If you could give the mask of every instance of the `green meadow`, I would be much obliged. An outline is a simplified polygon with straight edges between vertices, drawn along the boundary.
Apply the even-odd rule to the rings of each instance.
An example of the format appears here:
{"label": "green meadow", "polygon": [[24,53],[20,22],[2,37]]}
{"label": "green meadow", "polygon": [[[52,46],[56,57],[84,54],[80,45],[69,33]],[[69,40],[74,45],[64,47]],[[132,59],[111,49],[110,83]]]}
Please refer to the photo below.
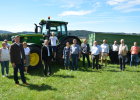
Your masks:
{"label": "green meadow", "polygon": [[44,77],[43,74],[42,68],[30,71],[30,74],[26,75],[27,81],[30,85],[31,86],[23,86],[21,80],[20,81],[20,86],[16,86],[14,83],[13,78],[13,70],[11,66],[10,67],[10,74],[8,77],[4,77],[4,79],[0,74],[0,100],[139,100],[140,98],[140,66],[136,67],[131,67],[127,66],[125,71],[121,72],[118,65],[108,65],[107,67],[100,70],[93,69],[89,68],[87,69],[83,67],[82,67],[77,71],[64,70],[64,68],[60,66],[57,66],[57,63],[52,65],[54,73],[53,75],[48,77]]}
{"label": "green meadow", "polygon": [[[86,68],[82,66],[82,62],[80,60],[79,64],[80,68],[78,71],[74,71],[66,70],[61,66],[55,63],[52,64],[53,71],[54,73],[52,76],[46,77],[43,76],[43,68],[39,68],[37,69],[31,70],[29,74],[26,75],[27,82],[31,85],[27,86],[24,86],[20,79],[20,85],[18,86],[14,84],[13,75],[13,69],[10,63],[10,73],[8,77],[2,77],[0,73],[0,100],[140,100],[140,66],[135,67],[131,67],[128,65],[126,66],[126,70],[122,72],[119,68],[119,65],[114,65],[110,64],[106,67],[101,68],[103,69],[98,70],[90,68]],[[1,69],[0,67],[0,71],[1,73]]]}

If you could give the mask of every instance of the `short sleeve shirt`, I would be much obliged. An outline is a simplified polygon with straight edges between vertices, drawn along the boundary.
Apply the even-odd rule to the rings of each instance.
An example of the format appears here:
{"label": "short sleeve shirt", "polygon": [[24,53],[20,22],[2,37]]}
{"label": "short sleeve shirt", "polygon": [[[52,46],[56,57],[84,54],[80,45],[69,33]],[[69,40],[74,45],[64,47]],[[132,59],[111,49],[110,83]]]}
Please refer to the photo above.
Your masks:
{"label": "short sleeve shirt", "polygon": [[51,46],[56,46],[57,44],[56,43],[58,39],[56,36],[50,36],[50,38],[49,38],[51,41]]}

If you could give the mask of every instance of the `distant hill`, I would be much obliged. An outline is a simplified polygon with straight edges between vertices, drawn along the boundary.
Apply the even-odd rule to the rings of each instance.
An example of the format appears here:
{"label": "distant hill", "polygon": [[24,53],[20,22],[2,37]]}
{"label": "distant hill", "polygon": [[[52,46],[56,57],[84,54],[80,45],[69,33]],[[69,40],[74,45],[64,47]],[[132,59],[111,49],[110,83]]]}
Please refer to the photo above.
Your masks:
{"label": "distant hill", "polygon": [[13,32],[2,30],[0,30],[0,34],[7,33],[13,33]]}
{"label": "distant hill", "polygon": [[93,31],[81,30],[69,30],[68,33],[72,36],[77,36],[81,38],[88,38],[88,35],[94,33],[99,33],[106,34],[104,33],[113,34],[127,34],[131,35],[129,34],[134,35],[140,35],[140,33],[131,33],[117,32],[97,32]]}
{"label": "distant hill", "polygon": [[69,30],[68,33],[72,36],[77,36],[81,38],[87,38],[89,34],[94,33],[94,31],[81,30]]}
{"label": "distant hill", "polygon": [[[89,34],[94,33],[103,33],[116,34],[129,34],[136,35],[140,35],[140,33],[131,33],[117,32],[97,32],[93,31],[81,30],[68,30],[69,35],[73,36],[77,36],[81,38],[87,38]],[[4,30],[0,30],[0,34],[6,34],[11,33],[15,33],[15,32],[6,31]],[[22,32],[16,32],[16,33],[20,34],[24,33],[25,34],[31,33],[35,33],[31,31],[24,31]]]}

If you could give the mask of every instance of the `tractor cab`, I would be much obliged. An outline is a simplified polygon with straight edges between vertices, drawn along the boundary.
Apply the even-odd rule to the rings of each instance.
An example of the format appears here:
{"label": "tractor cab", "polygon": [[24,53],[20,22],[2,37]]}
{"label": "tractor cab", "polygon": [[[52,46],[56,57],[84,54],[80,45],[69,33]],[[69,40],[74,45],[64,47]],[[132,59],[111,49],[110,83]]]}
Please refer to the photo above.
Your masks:
{"label": "tractor cab", "polygon": [[[58,21],[54,21],[49,19],[47,20],[41,20],[40,24],[39,22],[40,26],[37,26],[35,23],[36,26],[35,31],[35,33],[40,33],[44,35],[45,37],[49,37],[53,31],[58,38],[59,38],[63,36],[67,36],[67,26],[68,22]],[[40,28],[40,32],[38,32],[38,27]]]}

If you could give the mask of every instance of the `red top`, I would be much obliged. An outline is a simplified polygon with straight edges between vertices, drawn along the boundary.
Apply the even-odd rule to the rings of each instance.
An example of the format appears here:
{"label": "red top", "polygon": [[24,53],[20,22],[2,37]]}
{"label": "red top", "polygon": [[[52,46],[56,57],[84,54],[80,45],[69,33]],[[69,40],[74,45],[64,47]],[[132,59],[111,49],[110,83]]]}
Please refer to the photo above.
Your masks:
{"label": "red top", "polygon": [[132,46],[131,49],[131,54],[138,54],[139,52],[139,47],[137,46]]}

